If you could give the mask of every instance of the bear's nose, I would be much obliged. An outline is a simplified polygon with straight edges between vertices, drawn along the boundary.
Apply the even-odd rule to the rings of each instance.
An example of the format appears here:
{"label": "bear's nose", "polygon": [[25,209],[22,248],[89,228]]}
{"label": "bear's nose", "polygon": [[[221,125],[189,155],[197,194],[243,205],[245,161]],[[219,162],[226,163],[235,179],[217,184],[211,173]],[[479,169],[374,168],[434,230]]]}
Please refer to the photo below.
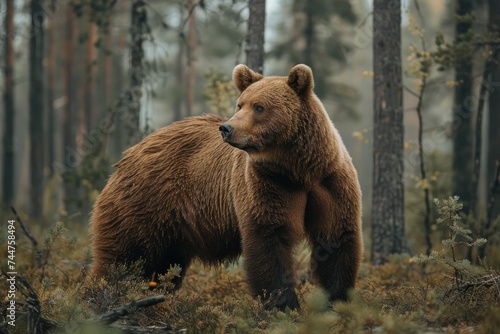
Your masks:
{"label": "bear's nose", "polygon": [[225,140],[232,134],[233,130],[233,129],[229,124],[225,123],[221,125],[220,125],[219,129],[221,133],[224,140]]}

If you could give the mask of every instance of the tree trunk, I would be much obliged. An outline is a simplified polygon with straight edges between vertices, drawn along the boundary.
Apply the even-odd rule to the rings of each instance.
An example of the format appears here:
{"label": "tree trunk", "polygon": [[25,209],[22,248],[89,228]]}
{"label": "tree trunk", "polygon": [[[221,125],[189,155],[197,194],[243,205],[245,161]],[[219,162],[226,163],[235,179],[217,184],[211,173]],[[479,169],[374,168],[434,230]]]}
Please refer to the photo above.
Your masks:
{"label": "tree trunk", "polygon": [[246,38],[247,42],[246,54],[247,58],[247,66],[257,72],[262,74],[264,66],[264,40],[265,22],[266,12],[265,10],[266,0],[249,0],[248,4],[249,10],[248,29]]}
{"label": "tree trunk", "polygon": [[174,97],[174,122],[182,119],[183,112],[182,114],[183,99],[184,75],[185,75],[184,70],[184,39],[179,38],[178,48],[179,46],[176,62],[176,93]]}
{"label": "tree trunk", "polygon": [[195,77],[196,59],[195,55],[197,43],[196,34],[196,20],[195,7],[196,5],[195,0],[188,0],[189,13],[188,24],[188,30],[187,53],[187,77],[186,100],[186,116],[192,116],[193,114],[194,95],[195,83]]}
{"label": "tree trunk", "polygon": [[[500,143],[500,131],[498,131],[498,126],[500,123],[500,88],[498,84],[500,81],[500,53],[496,58],[492,65],[493,69],[491,73],[491,82],[495,84],[491,87],[488,101],[489,107],[489,118],[487,121],[488,126],[487,149],[487,185],[486,190],[488,193],[490,186],[494,180],[494,176],[496,161],[500,161],[500,151],[499,147]],[[489,0],[489,29],[500,35],[500,2],[497,0]],[[492,216],[494,220],[500,213],[500,205],[499,201],[496,201]]]}
{"label": "tree trunk", "polygon": [[[68,5],[66,9],[66,16],[65,33],[63,47],[63,57],[64,61],[63,72],[63,88],[66,101],[63,113],[63,130],[62,153],[62,157],[65,169],[64,172],[68,169],[76,168],[80,161],[75,149],[76,143],[75,139],[76,135],[74,127],[74,97],[75,93],[73,68],[75,67],[73,43],[75,39],[75,15],[72,6]],[[68,199],[75,195],[76,190],[73,185],[65,179],[64,188],[65,198]],[[67,209],[72,207],[68,202]]]}
{"label": "tree trunk", "polygon": [[2,193],[3,209],[8,209],[14,199],[14,110],[14,66],[15,58],[13,42],[14,38],[14,0],[7,0],[4,20],[5,28],[5,37],[4,41],[5,45],[4,92],[5,124],[4,128],[3,149],[3,184]]}
{"label": "tree trunk", "polygon": [[44,33],[43,28],[44,14],[40,0],[32,0],[30,8],[31,14],[31,25],[30,52],[29,60],[30,66],[30,119],[29,123],[30,135],[30,154],[31,212],[34,217],[41,217],[43,209],[44,165],[43,149],[44,137],[44,125],[43,78],[43,65]]}
{"label": "tree trunk", "polygon": [[113,21],[112,20],[112,15],[108,19],[108,27],[106,30],[104,40],[104,48],[105,50],[103,58],[104,67],[103,72],[103,97],[102,106],[108,106],[112,99],[112,93],[114,93],[112,90],[113,82],[114,56],[112,52],[113,47],[111,26]]}
{"label": "tree trunk", "polygon": [[304,58],[307,65],[314,69],[313,66],[313,51],[314,37],[315,39],[314,32],[313,7],[314,5],[311,0],[307,0],[305,5],[306,7],[306,24],[304,32],[305,42],[306,42],[306,46],[304,50]]}
{"label": "tree trunk", "polygon": [[[48,132],[47,134],[48,138],[47,142],[48,148],[48,161],[49,167],[55,160],[55,122],[54,103],[55,95],[56,61],[56,19],[55,13],[56,13],[55,1],[50,4],[51,14],[48,19],[49,20],[48,25],[47,58],[47,69],[48,73],[47,80],[48,78],[47,87],[47,128]],[[52,177],[55,171],[51,168],[49,170],[49,176]]]}
{"label": "tree trunk", "polygon": [[403,145],[404,141],[402,80],[401,65],[401,5],[400,0],[374,0],[373,32],[374,106],[374,136],[372,220],[372,245],[371,260],[373,264],[380,264],[386,261],[388,255],[405,251],[404,220]]}
{"label": "tree trunk", "polygon": [[[471,202],[471,194],[472,156],[472,112],[474,107],[471,99],[472,93],[472,58],[467,58],[460,63],[455,70],[455,80],[458,84],[455,89],[454,97],[453,120],[452,126],[453,138],[453,194],[459,196],[463,206],[462,212],[465,214],[469,213]],[[457,0],[456,6],[456,14],[462,16],[472,13],[472,0]],[[462,35],[468,31],[471,27],[471,23],[460,21],[456,23],[456,40],[459,41]]]}
{"label": "tree trunk", "polygon": [[[93,108],[96,112],[94,114],[95,119],[99,119],[103,116],[109,113],[109,109],[112,98],[114,84],[113,79],[114,72],[113,45],[111,27],[113,14],[111,14],[105,19],[107,20],[105,29],[100,29],[100,37],[103,44],[101,52],[99,53],[98,68],[97,72],[95,75],[95,85],[94,90],[99,99],[93,98]],[[102,154],[110,154],[112,147],[110,144],[110,138],[114,138],[112,132],[116,131],[116,126],[115,122],[118,117],[114,117],[112,126],[111,124],[108,130],[104,135],[100,149]],[[100,126],[97,123],[93,126]]]}
{"label": "tree trunk", "polygon": [[96,24],[90,21],[90,14],[89,12],[88,32],[86,49],[85,70],[84,74],[83,97],[83,115],[80,130],[86,135],[91,129],[93,125],[93,104],[94,68],[94,64],[96,56],[95,42],[96,36]]}
{"label": "tree trunk", "polygon": [[[114,77],[114,88],[113,93],[116,98],[121,98],[126,88],[124,76],[125,77],[123,66],[122,66],[127,47],[127,35],[122,31],[118,32],[117,42],[115,46],[117,51],[113,52],[114,62]],[[125,142],[124,138],[125,128],[125,124],[123,116],[115,116],[113,121],[115,128],[113,146],[113,150],[112,151],[115,157],[120,158],[124,149]],[[123,1],[118,3],[117,15],[119,15],[119,24],[124,24],[129,18],[124,16],[127,12],[127,4]],[[121,105],[122,101],[116,107],[122,107]]]}
{"label": "tree trunk", "polygon": [[134,0],[131,9],[131,44],[130,48],[131,58],[131,74],[130,81],[131,87],[128,96],[129,100],[128,135],[129,144],[134,144],[138,142],[141,136],[140,123],[141,100],[142,94],[142,85],[145,75],[143,65],[144,55],[143,44],[148,27],[147,26],[147,20],[146,3],[142,0]]}

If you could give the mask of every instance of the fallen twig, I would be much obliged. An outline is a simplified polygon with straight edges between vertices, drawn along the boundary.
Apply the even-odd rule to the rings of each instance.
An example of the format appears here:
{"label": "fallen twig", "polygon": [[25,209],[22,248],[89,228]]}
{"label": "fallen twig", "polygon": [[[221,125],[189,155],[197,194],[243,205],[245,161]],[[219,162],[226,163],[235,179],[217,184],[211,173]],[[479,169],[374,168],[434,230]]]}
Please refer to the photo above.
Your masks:
{"label": "fallen twig", "polygon": [[158,295],[156,296],[150,297],[135,301],[117,308],[106,313],[98,317],[87,320],[86,323],[97,323],[110,324],[116,321],[122,317],[134,311],[139,308],[144,308],[155,305],[166,300],[164,295]]}
{"label": "fallen twig", "polygon": [[143,333],[151,334],[158,333],[167,334],[182,333],[186,333],[186,330],[180,330],[176,331],[172,330],[170,326],[149,326],[145,327],[135,326],[116,326],[124,333],[132,333],[130,334]]}

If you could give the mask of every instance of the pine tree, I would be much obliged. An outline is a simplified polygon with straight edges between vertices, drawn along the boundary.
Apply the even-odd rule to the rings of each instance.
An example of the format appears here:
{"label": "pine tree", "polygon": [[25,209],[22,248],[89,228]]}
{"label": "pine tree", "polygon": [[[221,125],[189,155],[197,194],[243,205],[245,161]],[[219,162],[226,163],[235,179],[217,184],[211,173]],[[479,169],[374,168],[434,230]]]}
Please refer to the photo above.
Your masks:
{"label": "pine tree", "polygon": [[403,119],[403,105],[401,59],[401,0],[374,0],[373,31],[374,109],[373,176],[372,223],[372,250],[371,259],[373,264],[380,264],[386,261],[388,255],[395,253],[402,253],[405,249],[403,159],[404,132]]}

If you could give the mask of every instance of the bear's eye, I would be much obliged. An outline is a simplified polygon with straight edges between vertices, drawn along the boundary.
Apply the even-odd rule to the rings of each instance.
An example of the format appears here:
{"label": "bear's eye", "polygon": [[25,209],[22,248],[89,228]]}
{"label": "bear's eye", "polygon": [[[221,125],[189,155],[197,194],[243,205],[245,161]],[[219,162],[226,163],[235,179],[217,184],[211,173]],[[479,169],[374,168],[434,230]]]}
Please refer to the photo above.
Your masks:
{"label": "bear's eye", "polygon": [[239,104],[238,103],[236,107],[238,111],[241,110],[241,105]]}
{"label": "bear's eye", "polygon": [[254,111],[258,113],[260,113],[264,111],[264,108],[262,106],[258,105],[257,105],[255,106],[254,107]]}

